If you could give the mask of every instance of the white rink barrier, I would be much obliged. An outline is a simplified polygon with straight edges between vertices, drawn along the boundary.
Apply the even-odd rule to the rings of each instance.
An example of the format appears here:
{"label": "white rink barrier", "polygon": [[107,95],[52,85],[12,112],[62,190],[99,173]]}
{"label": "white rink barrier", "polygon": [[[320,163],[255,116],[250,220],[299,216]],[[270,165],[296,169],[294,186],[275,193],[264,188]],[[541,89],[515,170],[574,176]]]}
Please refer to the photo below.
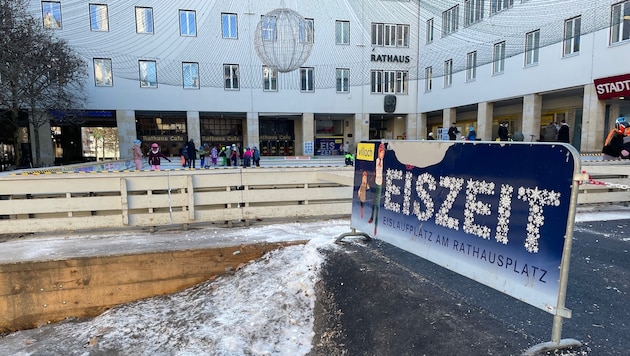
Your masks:
{"label": "white rink barrier", "polygon": [[[316,167],[274,168],[246,168],[206,170],[183,170],[76,173],[48,172],[44,174],[5,176],[0,178],[0,233],[11,234],[38,232],[73,231],[104,228],[153,227],[181,224],[245,221],[270,218],[319,217],[350,215],[353,192],[353,167]],[[582,170],[591,177],[579,186],[578,204],[630,204],[630,162],[592,162],[583,162]]]}
{"label": "white rink barrier", "polygon": [[589,179],[581,184],[579,188],[578,205],[591,204],[603,204],[608,203],[617,204],[630,205],[630,161],[625,160],[623,161],[602,161],[584,162],[582,166],[582,171],[589,175]]}
{"label": "white rink barrier", "polygon": [[353,167],[302,167],[298,168],[243,168],[204,170],[185,170],[35,174],[1,177],[0,182],[0,230],[2,234],[109,229],[129,227],[154,227],[180,224],[186,228],[188,224],[219,222],[248,222],[255,219],[317,217],[349,215],[351,208]]}

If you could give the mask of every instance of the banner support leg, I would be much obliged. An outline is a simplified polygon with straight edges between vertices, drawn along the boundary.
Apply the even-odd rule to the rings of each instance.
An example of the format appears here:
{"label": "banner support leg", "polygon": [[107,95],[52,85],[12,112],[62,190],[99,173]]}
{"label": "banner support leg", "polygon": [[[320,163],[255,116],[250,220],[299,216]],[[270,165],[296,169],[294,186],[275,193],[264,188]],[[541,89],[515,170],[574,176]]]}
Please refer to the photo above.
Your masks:
{"label": "banner support leg", "polygon": [[341,234],[340,236],[336,238],[335,243],[343,243],[343,241],[342,241],[344,237],[353,236],[363,236],[362,240],[366,242],[367,242],[371,241],[371,237],[367,234],[363,232],[357,232],[355,228],[351,228],[351,232]]}

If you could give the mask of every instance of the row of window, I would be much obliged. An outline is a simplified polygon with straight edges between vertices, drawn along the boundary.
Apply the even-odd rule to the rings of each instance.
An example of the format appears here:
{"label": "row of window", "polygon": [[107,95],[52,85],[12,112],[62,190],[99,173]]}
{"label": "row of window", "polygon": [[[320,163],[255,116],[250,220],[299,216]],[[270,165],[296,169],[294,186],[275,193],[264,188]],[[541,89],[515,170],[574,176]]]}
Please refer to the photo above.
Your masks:
{"label": "row of window", "polygon": [[[371,29],[372,45],[388,47],[409,47],[410,25],[404,24],[371,23]],[[60,29],[62,25],[61,3],[57,1],[42,1],[42,15],[44,27],[48,29]],[[108,4],[89,4],[90,27],[91,31],[100,31],[105,32],[109,31]],[[135,6],[136,32],[142,34],[154,34],[153,7]],[[179,14],[180,36],[197,36],[196,11],[180,9]],[[221,13],[221,27],[222,37],[226,39],[238,39],[238,16],[234,13]],[[276,18],[272,16],[262,16],[261,29],[262,41],[273,41],[277,40]],[[336,20],[335,25],[335,44],[350,45],[350,21]],[[314,19],[307,18],[300,24],[299,37],[300,41],[310,43],[314,42]]]}
{"label": "row of window", "polygon": [[[540,37],[540,30],[535,30],[526,34],[524,57],[524,65],[529,66],[536,65],[539,59]],[[492,75],[502,74],[505,68],[506,48],[506,42],[503,41],[498,43],[494,44],[493,50]],[[473,51],[466,54],[466,82],[476,80],[477,56],[477,51]],[[449,59],[444,62],[443,80],[444,80],[443,86],[448,87],[452,85],[453,77],[453,60]],[[579,35],[576,37],[572,37],[566,40],[563,47],[566,55],[568,50],[571,54],[579,52]],[[425,91],[431,91],[433,84],[433,67],[425,67]],[[572,30],[577,26],[577,30],[579,34],[580,17],[566,21],[565,29],[568,28]]]}
{"label": "row of window", "polygon": [[[371,93],[408,94],[409,71],[371,70]],[[112,60],[108,58],[93,58],[95,85],[101,87],[113,86]],[[140,88],[158,88],[157,71],[157,62],[153,60],[138,60]],[[184,89],[200,89],[199,63],[193,62],[182,62],[182,81]],[[224,90],[240,90],[239,64],[223,64]],[[262,66],[263,91],[278,91],[278,72],[276,67]],[[335,68],[336,90],[339,93],[348,93],[350,89],[350,68]],[[304,92],[314,92],[314,67],[301,67],[300,72],[300,89]]]}
{"label": "row of window", "polygon": [[[630,0],[628,0],[611,6],[610,44],[612,44],[630,40]],[[564,28],[562,48],[562,55],[565,56],[577,54],[580,50],[581,22],[581,15],[564,21]],[[530,66],[538,64],[539,59],[540,39],[540,30],[535,30],[525,34],[524,62],[524,66]],[[506,41],[494,44],[493,53],[492,74],[502,74],[505,68],[506,46]],[[466,64],[466,81],[472,81],[476,78],[477,58],[477,51],[467,53]],[[453,75],[453,61],[450,59],[444,62],[443,75],[443,86],[448,87],[452,85]],[[425,68],[425,91],[431,91],[433,86],[433,67],[430,66]]]}
{"label": "row of window", "polygon": [[[619,42],[630,39],[630,1],[623,1],[612,6],[611,13],[611,23],[610,44]],[[484,18],[485,0],[464,0],[464,26],[466,27],[481,21]],[[455,5],[442,13],[442,38],[455,32],[459,29],[459,5]],[[491,15],[495,14],[513,6],[515,0],[489,0],[490,4],[489,9]],[[431,43],[434,39],[434,18],[426,20],[426,44]],[[575,37],[579,37],[579,23],[577,29],[573,28],[567,29],[565,25],[565,46],[567,40]],[[573,52],[565,51],[565,55]]]}
{"label": "row of window", "polygon": [[[464,26],[466,27],[480,21],[484,18],[485,0],[464,0]],[[457,31],[459,28],[459,5],[455,5],[442,13],[442,37],[446,36]],[[489,0],[489,8],[490,16],[509,8],[513,6],[515,0]],[[431,27],[427,26],[427,43],[433,42],[433,19],[429,19]]]}

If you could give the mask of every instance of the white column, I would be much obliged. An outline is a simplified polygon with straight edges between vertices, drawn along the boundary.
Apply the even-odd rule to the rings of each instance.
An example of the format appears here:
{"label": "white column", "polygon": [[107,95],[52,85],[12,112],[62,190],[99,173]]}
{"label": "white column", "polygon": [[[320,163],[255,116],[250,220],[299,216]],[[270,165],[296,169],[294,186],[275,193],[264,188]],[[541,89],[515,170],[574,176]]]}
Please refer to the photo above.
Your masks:
{"label": "white column", "polygon": [[482,102],[478,104],[477,115],[477,138],[481,140],[487,141],[491,141],[493,137],[492,127],[493,123],[493,103],[487,102]]}
{"label": "white column", "polygon": [[428,124],[428,118],[426,113],[422,113],[420,114],[419,114],[417,119],[418,121],[417,133],[417,137],[414,139],[426,139],[428,134],[427,128]]}
{"label": "white column", "polygon": [[119,146],[119,151],[120,159],[129,160],[133,159],[131,148],[132,149],[133,141],[137,139],[136,123],[135,116],[135,111],[131,110],[116,110],[116,120],[118,132]]}
{"label": "white column", "polygon": [[259,126],[258,113],[248,112],[246,120],[246,136],[244,139],[244,143],[246,147],[258,147],[260,150]]}
{"label": "white column", "polygon": [[601,152],[606,133],[604,132],[605,126],[605,102],[599,100],[593,82],[584,86],[583,107],[582,129],[581,146],[581,151],[586,152]]}
{"label": "white column", "polygon": [[195,111],[187,111],[187,130],[188,140],[193,139],[196,146],[199,147],[201,142],[200,129],[200,125],[199,112]]}
{"label": "white column", "polygon": [[[422,119],[423,114],[415,113],[410,113],[407,117],[406,128],[406,132],[407,140],[415,140],[427,137],[426,136],[426,122],[425,120],[425,125],[421,125]],[[423,118],[426,120],[426,114]]]}
{"label": "white column", "polygon": [[538,94],[529,94],[524,96],[523,101],[523,115],[521,132],[523,133],[525,141],[536,141],[540,139],[542,103],[542,96]]}
{"label": "white column", "polygon": [[[39,163],[42,166],[50,166],[54,165],[54,150],[51,135],[50,118],[50,114],[44,114],[48,119],[44,120],[38,128],[38,138],[32,137],[31,141],[32,163],[34,166]],[[36,145],[35,140],[39,140],[39,146],[40,162],[37,162],[36,151]],[[30,132],[34,134],[34,128],[32,122],[30,124]]]}
{"label": "white column", "polygon": [[447,109],[443,109],[443,128],[447,129],[450,128],[452,123],[456,123],[456,109],[454,108],[445,108]]}
{"label": "white column", "polygon": [[314,145],[315,122],[314,121],[314,113],[303,113],[302,120],[302,133],[301,137],[299,141],[299,147],[298,144],[298,140],[296,140],[296,144],[295,151],[296,155],[304,155],[304,142],[310,142]]}
{"label": "white column", "polygon": [[353,136],[355,145],[361,141],[369,140],[369,113],[356,113],[355,116],[354,127],[354,131]]}

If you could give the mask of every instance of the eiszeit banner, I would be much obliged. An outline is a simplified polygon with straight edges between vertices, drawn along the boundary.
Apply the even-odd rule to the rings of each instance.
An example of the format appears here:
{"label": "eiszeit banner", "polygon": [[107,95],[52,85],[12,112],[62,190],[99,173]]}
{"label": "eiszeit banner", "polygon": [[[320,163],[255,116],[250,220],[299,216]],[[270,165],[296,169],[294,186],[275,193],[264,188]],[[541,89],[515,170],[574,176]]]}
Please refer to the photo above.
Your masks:
{"label": "eiszeit banner", "polygon": [[567,228],[570,209],[576,209],[572,194],[574,173],[580,169],[575,148],[562,144],[434,141],[388,141],[384,142],[363,142],[358,144],[355,162],[354,189],[351,223],[352,227],[493,288],[553,314],[557,313],[561,261]]}

